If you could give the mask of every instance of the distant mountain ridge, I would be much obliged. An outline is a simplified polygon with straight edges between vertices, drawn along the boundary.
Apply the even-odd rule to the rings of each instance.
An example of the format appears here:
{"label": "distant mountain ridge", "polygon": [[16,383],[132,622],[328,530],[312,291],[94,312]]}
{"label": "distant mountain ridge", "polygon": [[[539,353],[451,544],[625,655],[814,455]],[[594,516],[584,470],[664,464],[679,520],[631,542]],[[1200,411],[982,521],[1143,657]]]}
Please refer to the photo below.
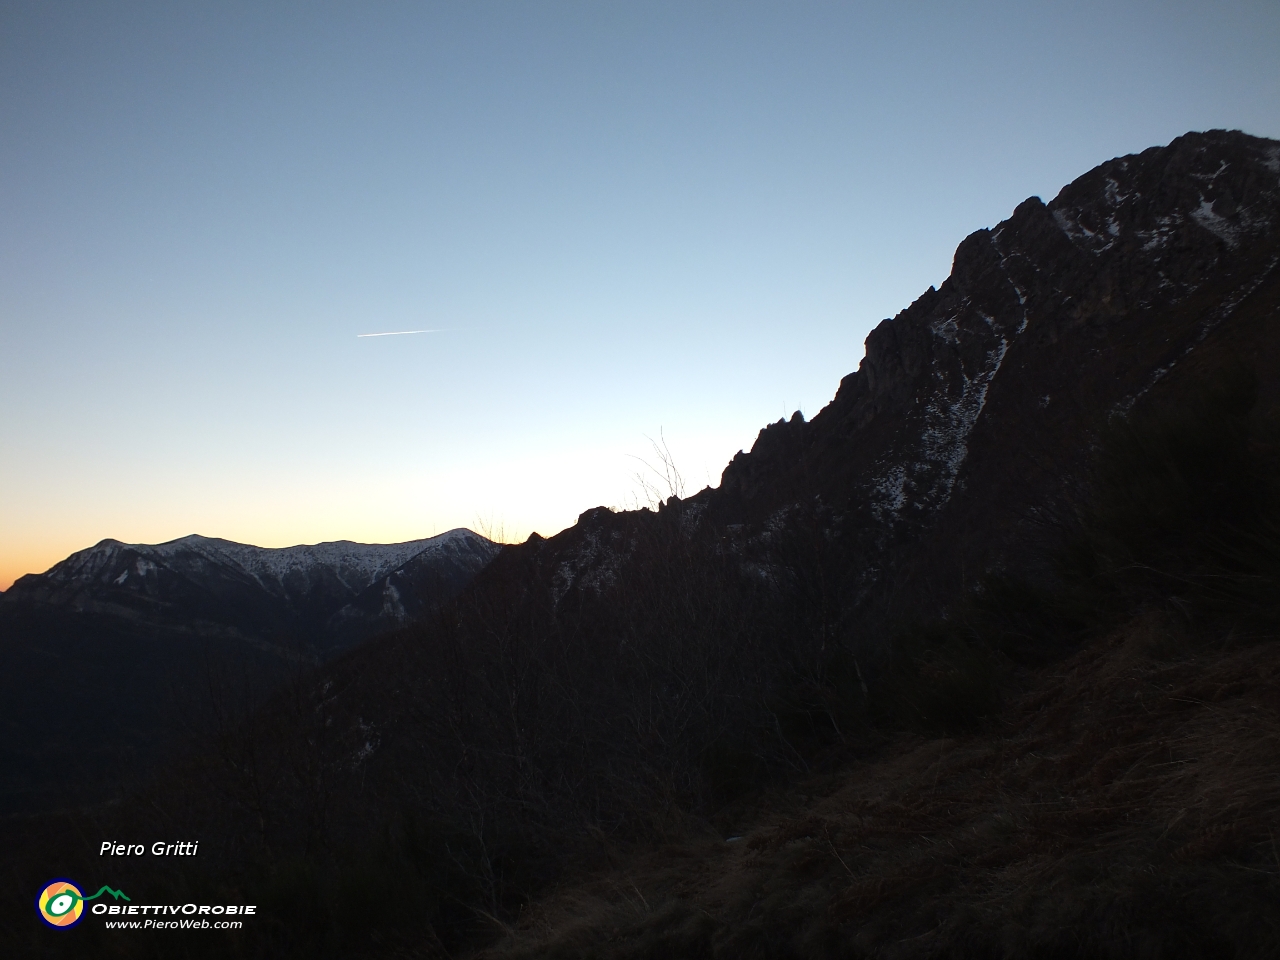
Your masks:
{"label": "distant mountain ridge", "polygon": [[99,614],[179,629],[214,625],[263,642],[285,637],[300,639],[321,658],[349,645],[354,638],[398,625],[460,588],[496,554],[499,546],[462,527],[435,537],[393,544],[366,544],[342,541],[268,549],[194,534],[158,545],[128,544],[110,538],[74,554],[42,574],[23,576],[0,599],[0,603],[55,607],[77,613]]}
{"label": "distant mountain ridge", "polygon": [[210,717],[245,710],[308,665],[331,660],[370,637],[426,616],[460,592],[500,551],[500,545],[464,528],[434,537],[394,544],[365,544],[343,541],[271,549],[195,535],[156,545],[124,543],[111,538],[77,552],[44,573],[24,576],[0,597],[0,812],[33,809],[48,803],[99,799],[116,784],[149,768],[186,733],[207,730]]}
{"label": "distant mountain ridge", "polygon": [[212,560],[229,560],[238,564],[265,585],[267,580],[279,581],[291,572],[308,570],[320,565],[353,570],[359,578],[371,582],[431,545],[470,532],[458,529],[437,537],[392,544],[368,544],[342,540],[278,548],[268,548],[197,535],[191,535],[156,545],[123,543],[113,539],[105,539],[93,547],[76,553],[47,571],[44,576],[58,581],[84,577],[89,566],[121,549],[127,549],[166,558],[176,558],[185,553],[199,554]]}

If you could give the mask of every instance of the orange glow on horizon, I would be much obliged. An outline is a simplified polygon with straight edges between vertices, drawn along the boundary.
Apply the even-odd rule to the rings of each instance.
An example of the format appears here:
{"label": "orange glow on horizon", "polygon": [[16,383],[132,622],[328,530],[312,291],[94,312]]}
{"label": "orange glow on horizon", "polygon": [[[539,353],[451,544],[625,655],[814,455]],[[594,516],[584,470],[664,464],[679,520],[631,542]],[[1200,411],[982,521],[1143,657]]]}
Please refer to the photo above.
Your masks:
{"label": "orange glow on horizon", "polygon": [[[474,520],[470,523],[459,522],[403,532],[384,530],[364,531],[362,535],[300,535],[229,536],[217,533],[204,535],[270,548],[276,548],[346,539],[367,543],[393,543],[426,538],[443,533],[456,526],[468,527],[502,542],[522,541],[529,531],[505,529],[499,522],[494,529],[487,529],[484,521]],[[89,538],[73,542],[69,539],[38,546],[27,544],[27,550],[6,556],[0,554],[0,592],[7,592],[20,577],[30,574],[41,574],[79,551],[92,548],[101,538]],[[153,536],[148,538],[122,539],[127,543],[162,543],[187,534]]]}
{"label": "orange glow on horizon", "polygon": [[15,581],[22,576],[35,571],[26,568],[26,564],[17,564],[12,566],[0,567],[0,592],[8,591]]}
{"label": "orange glow on horizon", "polygon": [[29,553],[23,556],[0,558],[0,592],[9,590],[16,580],[25,575],[42,573],[70,555],[71,551],[54,556],[51,552],[47,557],[43,552],[33,555]]}

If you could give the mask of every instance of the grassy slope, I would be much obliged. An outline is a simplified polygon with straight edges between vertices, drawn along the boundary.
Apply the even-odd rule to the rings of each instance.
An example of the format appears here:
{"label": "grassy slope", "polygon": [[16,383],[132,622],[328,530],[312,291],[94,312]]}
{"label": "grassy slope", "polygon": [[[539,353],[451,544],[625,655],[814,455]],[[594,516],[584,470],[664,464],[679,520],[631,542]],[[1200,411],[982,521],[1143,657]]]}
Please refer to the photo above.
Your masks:
{"label": "grassy slope", "polygon": [[1273,956],[1280,931],[1280,643],[1196,636],[1169,616],[1148,613],[1100,637],[1069,659],[1022,678],[1024,692],[977,731],[955,739],[903,734],[854,765],[763,802],[738,842],[694,836],[643,855],[536,904],[513,934],[484,954],[490,958],[534,957],[1118,956]]}

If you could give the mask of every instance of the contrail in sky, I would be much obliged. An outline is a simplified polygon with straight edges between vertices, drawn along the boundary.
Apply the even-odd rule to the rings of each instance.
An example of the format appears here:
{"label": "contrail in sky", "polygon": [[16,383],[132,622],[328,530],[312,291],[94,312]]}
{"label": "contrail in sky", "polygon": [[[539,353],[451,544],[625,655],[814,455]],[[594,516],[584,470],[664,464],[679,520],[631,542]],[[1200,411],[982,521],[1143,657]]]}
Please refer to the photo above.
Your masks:
{"label": "contrail in sky", "polygon": [[434,329],[425,329],[421,330],[413,330],[358,334],[357,338],[389,336],[441,332],[440,330]]}

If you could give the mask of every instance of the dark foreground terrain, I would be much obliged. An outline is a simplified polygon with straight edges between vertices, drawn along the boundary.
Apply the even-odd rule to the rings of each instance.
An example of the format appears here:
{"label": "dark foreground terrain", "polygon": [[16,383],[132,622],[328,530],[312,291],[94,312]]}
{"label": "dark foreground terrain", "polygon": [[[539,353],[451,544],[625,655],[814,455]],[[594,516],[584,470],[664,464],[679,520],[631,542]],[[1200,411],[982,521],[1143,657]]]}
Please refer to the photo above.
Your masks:
{"label": "dark foreground terrain", "polygon": [[1276,845],[1280,790],[1280,644],[1274,636],[1246,643],[1227,635],[1193,638],[1176,614],[1152,612],[1097,638],[1078,654],[1026,678],[1026,688],[977,732],[950,736],[902,732],[833,770],[761,799],[739,817],[723,818],[735,841],[694,823],[652,850],[615,853],[617,864],[538,902],[485,957],[1272,957],[1280,943],[1280,858]]}
{"label": "dark foreground terrain", "polygon": [[[720,486],[640,511],[589,510],[563,534],[506,547],[455,600],[424,619],[293,677],[264,708],[224,711],[191,752],[116,802],[8,819],[0,933],[20,956],[467,957],[1268,957],[1280,954],[1280,777],[1280,642],[1280,143],[1217,130],[1107,163],[959,245],[951,277],[869,335],[866,358],[813,421],[779,421],[727,467]],[[66,932],[44,928],[29,904],[41,885],[58,875],[125,890],[140,903],[255,904],[240,931],[110,931],[95,917]],[[100,841],[200,840],[195,859],[99,858]]]}

